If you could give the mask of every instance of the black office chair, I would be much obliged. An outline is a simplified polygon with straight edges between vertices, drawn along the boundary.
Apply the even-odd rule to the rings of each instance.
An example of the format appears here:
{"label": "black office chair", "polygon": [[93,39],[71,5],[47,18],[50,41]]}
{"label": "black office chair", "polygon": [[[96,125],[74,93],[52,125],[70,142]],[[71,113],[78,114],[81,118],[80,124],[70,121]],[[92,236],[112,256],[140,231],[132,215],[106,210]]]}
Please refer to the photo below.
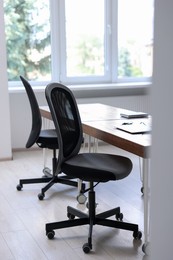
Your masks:
{"label": "black office chair", "polygon": [[[141,239],[142,234],[138,229],[138,225],[130,223],[122,222],[123,215],[120,211],[120,207],[115,208],[96,215],[95,211],[96,205],[94,188],[98,183],[102,183],[110,181],[116,181],[124,178],[128,176],[132,169],[132,163],[130,159],[122,156],[109,154],[95,153],[79,153],[81,146],[83,133],[82,132],[82,128],[81,121],[77,105],[74,97],[71,91],[64,85],[57,83],[52,83],[47,85],[45,93],[50,109],[57,133],[57,135],[59,146],[59,150],[58,165],[56,170],[58,175],[59,172],[63,172],[69,176],[79,178],[84,181],[89,182],[89,188],[83,191],[83,193],[89,190],[87,205],[88,203],[89,214],[86,214],[76,209],[69,206],[67,208],[67,216],[69,219],[64,221],[49,223],[46,224],[46,234],[49,239],[53,239],[55,234],[55,229],[58,229],[89,224],[89,230],[88,241],[83,246],[83,251],[88,254],[92,248],[92,233],[93,225],[99,225],[128,230],[133,231],[133,237],[136,239]],[[115,215],[116,220],[106,219],[113,215]],[[79,217],[76,220],[75,217]]]}
{"label": "black office chair", "polygon": [[[27,95],[29,99],[30,104],[32,113],[32,126],[30,134],[28,140],[26,144],[26,148],[29,148],[36,144],[41,148],[47,148],[52,150],[53,152],[52,165],[52,176],[48,175],[47,177],[46,172],[43,168],[43,171],[45,175],[44,176],[40,178],[24,179],[20,179],[18,184],[16,188],[20,191],[22,189],[23,185],[23,184],[44,183],[48,183],[46,186],[41,189],[41,193],[38,194],[38,199],[43,200],[45,193],[50,187],[56,183],[60,183],[76,187],[78,186],[78,182],[70,180],[72,178],[68,176],[63,174],[62,172],[58,172],[58,175],[56,170],[57,166],[57,157],[56,152],[59,148],[57,136],[55,129],[48,129],[42,130],[42,121],[40,112],[37,100],[33,90],[31,86],[27,80],[24,77],[20,76],[20,78],[26,90]],[[85,186],[83,183],[82,185],[83,189]]]}

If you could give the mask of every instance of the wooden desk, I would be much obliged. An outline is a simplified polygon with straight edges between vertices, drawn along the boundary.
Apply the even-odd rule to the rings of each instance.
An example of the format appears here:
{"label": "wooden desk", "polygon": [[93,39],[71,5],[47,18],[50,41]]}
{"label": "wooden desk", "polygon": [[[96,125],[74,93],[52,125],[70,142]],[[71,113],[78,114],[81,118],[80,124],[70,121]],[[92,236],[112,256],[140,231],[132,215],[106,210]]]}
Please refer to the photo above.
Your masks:
{"label": "wooden desk", "polygon": [[92,121],[82,122],[84,134],[85,133],[98,139],[103,141],[120,148],[126,151],[130,152],[143,158],[148,158],[149,156],[150,144],[150,140],[151,138],[149,134],[132,135],[120,130],[116,129],[117,120],[105,120],[103,121]]}
{"label": "wooden desk", "polygon": [[[145,246],[148,241],[149,230],[148,211],[148,182],[149,164],[149,160],[151,141],[151,134],[130,134],[117,129],[115,127],[118,123],[122,123],[122,120],[126,121],[130,119],[123,119],[119,114],[126,111],[126,110],[102,104],[94,103],[96,104],[82,104],[78,105],[82,123],[83,128],[83,132],[88,135],[103,141],[120,148],[124,150],[132,153],[142,158],[142,165],[144,189],[144,224]],[[44,107],[40,107],[41,116],[50,120],[52,120],[51,116],[48,106]],[[134,119],[137,120],[144,120],[142,119]]]}
{"label": "wooden desk", "polygon": [[[132,153],[139,156],[143,158],[149,158],[149,153],[151,141],[151,134],[137,134],[135,135],[129,134],[120,130],[116,129],[116,125],[118,124],[119,120],[124,121],[128,121],[128,119],[123,119],[119,114],[127,110],[97,103],[92,104],[82,104],[78,105],[79,107],[80,114],[84,133],[103,141]],[[42,117],[52,120],[50,112],[48,106],[44,106],[40,108]],[[134,119],[137,120],[142,120],[140,119]]]}

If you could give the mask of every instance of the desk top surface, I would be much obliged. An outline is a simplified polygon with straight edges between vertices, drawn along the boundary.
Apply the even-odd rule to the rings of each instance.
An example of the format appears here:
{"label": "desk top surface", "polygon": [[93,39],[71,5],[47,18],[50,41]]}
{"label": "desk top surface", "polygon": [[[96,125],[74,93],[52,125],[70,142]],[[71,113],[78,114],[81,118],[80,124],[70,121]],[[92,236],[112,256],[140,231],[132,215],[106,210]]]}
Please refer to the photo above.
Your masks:
{"label": "desk top surface", "polygon": [[[125,150],[144,158],[149,158],[149,152],[151,145],[151,134],[130,134],[123,131],[117,129],[116,127],[119,123],[123,123],[125,121],[132,120],[130,119],[126,119],[122,118],[120,114],[126,112],[127,110],[106,105],[97,103],[92,104],[80,104],[78,105],[80,113],[84,133],[94,137]],[[46,118],[51,120],[51,115],[48,106],[40,107],[41,115]],[[137,120],[143,121],[149,119],[132,119]]]}
{"label": "desk top surface", "polygon": [[[82,122],[91,121],[110,120],[116,120],[120,119],[123,120],[123,119],[120,114],[123,113],[130,110],[128,110],[111,106],[103,104],[97,103],[92,103],[90,104],[78,104],[78,106]],[[42,116],[48,119],[51,119],[50,111],[48,106],[40,106],[40,109]]]}

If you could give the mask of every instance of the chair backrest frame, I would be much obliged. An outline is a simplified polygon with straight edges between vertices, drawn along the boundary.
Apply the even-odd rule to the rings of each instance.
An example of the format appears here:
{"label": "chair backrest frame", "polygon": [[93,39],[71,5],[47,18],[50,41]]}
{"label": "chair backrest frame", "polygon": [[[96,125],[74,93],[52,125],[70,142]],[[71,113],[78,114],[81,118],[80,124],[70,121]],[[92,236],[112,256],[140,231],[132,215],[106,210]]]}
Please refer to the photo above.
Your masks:
{"label": "chair backrest frame", "polygon": [[76,100],[71,90],[65,86],[59,83],[51,83],[47,85],[45,90],[45,94],[50,110],[55,127],[57,134],[58,141],[59,147],[59,153],[58,157],[57,172],[60,172],[62,163],[79,153],[83,139],[83,133],[81,120]]}
{"label": "chair backrest frame", "polygon": [[26,144],[26,148],[29,148],[34,145],[37,141],[41,130],[42,124],[41,114],[40,112],[38,103],[34,92],[30,84],[24,77],[20,76],[20,78],[24,86],[29,100],[32,116],[32,124],[30,134]]}

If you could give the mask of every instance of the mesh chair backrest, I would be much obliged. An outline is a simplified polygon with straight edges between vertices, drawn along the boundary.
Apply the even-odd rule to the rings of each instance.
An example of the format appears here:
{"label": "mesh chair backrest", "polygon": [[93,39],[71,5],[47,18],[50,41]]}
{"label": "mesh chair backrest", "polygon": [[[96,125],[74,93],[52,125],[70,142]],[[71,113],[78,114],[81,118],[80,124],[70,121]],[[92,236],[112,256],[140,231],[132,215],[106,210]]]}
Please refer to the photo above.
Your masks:
{"label": "mesh chair backrest", "polygon": [[21,76],[20,77],[20,78],[25,88],[30,104],[32,115],[32,125],[30,133],[28,140],[26,144],[26,148],[28,148],[35,144],[39,136],[41,130],[42,124],[41,116],[39,108],[38,103],[33,90],[31,86],[27,80]]}
{"label": "mesh chair backrest", "polygon": [[83,135],[81,121],[76,101],[73,94],[70,89],[63,85],[58,83],[52,83],[47,85],[45,93],[46,97],[52,116],[55,126],[57,133],[58,141],[59,145],[58,166],[58,170],[60,170],[62,162],[77,154],[80,150],[83,138]]}

